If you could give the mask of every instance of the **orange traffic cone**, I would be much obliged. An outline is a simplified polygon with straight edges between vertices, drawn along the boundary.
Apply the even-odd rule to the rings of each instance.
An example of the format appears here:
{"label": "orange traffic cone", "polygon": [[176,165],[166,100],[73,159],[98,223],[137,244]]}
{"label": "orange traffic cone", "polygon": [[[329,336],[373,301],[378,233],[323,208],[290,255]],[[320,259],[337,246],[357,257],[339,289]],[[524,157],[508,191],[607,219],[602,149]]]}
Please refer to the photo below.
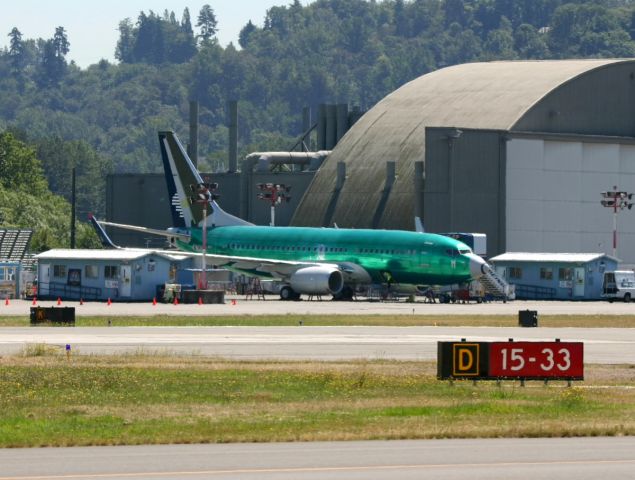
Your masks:
{"label": "orange traffic cone", "polygon": [[32,305],[35,305],[33,306],[37,305],[37,298],[34,296],[33,298]]}
{"label": "orange traffic cone", "polygon": [[232,305],[236,305],[237,303],[238,302],[234,299],[232,299],[231,302]]}
{"label": "orange traffic cone", "polygon": [[5,300],[5,305],[8,306],[10,305],[9,299],[7,296]]}
{"label": "orange traffic cone", "polygon": [[199,297],[198,300],[198,305],[203,305],[203,302],[202,297]]}
{"label": "orange traffic cone", "polygon": [[158,305],[157,304],[157,302],[156,297],[153,297],[152,304],[154,306]]}
{"label": "orange traffic cone", "polygon": [[176,298],[175,296],[173,304],[176,305],[180,304],[179,303],[177,296]]}
{"label": "orange traffic cone", "polygon": [[80,298],[80,300],[79,304],[81,305],[85,304],[83,302],[83,298]]}
{"label": "orange traffic cone", "polygon": [[111,298],[109,297],[107,301],[107,305],[110,306],[111,306],[112,302],[111,303]]}
{"label": "orange traffic cone", "polygon": [[57,302],[57,304],[58,306],[62,304],[61,297],[58,297]]}

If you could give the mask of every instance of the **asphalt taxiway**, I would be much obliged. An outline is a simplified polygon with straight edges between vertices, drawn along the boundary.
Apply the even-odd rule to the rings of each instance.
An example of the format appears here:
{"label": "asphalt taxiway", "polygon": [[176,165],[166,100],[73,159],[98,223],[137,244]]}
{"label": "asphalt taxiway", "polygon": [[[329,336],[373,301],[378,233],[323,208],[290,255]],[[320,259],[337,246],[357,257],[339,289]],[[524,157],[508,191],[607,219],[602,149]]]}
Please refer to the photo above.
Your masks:
{"label": "asphalt taxiway", "polygon": [[339,360],[364,359],[431,360],[436,358],[438,341],[457,341],[463,338],[469,341],[545,340],[580,341],[585,343],[584,362],[589,363],[616,364],[635,364],[635,328],[540,328],[464,327],[319,327],[297,326],[293,327],[90,327],[72,328],[50,327],[12,327],[0,328],[0,354],[18,354],[26,345],[45,344],[64,349],[70,344],[71,351],[84,354],[167,353],[213,356],[233,359],[252,360]]}
{"label": "asphalt taxiway", "polygon": [[617,480],[632,480],[635,469],[635,437],[595,438],[436,440],[343,442],[201,445],[177,445],[27,449],[0,450],[0,480],[120,480],[133,478],[139,480],[162,479],[178,480],[211,478],[219,480],[281,479],[310,480],[372,479],[380,480],[432,478],[442,480],[468,479],[473,480],[540,480],[595,480],[602,477]]}

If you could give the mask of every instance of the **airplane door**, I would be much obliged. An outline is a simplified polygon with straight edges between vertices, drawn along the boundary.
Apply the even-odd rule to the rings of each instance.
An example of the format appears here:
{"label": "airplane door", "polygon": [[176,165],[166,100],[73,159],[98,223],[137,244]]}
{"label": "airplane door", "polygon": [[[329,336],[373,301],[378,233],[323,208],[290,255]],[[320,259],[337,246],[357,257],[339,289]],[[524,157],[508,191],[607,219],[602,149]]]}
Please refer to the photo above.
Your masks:
{"label": "airplane door", "polygon": [[50,290],[49,288],[50,276],[50,264],[41,264],[39,268],[39,272],[40,278],[38,278],[38,295],[42,296],[44,295],[48,295]]}
{"label": "airplane door", "polygon": [[585,271],[584,267],[575,267],[573,297],[583,297],[585,293]]}
{"label": "airplane door", "polygon": [[120,296],[125,297],[131,297],[131,265],[121,265],[121,276],[119,292]]}

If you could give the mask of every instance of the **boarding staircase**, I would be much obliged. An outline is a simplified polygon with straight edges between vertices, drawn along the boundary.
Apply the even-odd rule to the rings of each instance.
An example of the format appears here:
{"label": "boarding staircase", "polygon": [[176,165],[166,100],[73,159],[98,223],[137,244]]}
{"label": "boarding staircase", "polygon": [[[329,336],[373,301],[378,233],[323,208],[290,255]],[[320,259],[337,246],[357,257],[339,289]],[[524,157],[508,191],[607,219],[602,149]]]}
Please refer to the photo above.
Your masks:
{"label": "boarding staircase", "polygon": [[514,285],[508,284],[493,268],[486,264],[482,268],[483,275],[479,279],[479,280],[486,292],[496,297],[501,297],[505,300],[513,300],[515,297]]}

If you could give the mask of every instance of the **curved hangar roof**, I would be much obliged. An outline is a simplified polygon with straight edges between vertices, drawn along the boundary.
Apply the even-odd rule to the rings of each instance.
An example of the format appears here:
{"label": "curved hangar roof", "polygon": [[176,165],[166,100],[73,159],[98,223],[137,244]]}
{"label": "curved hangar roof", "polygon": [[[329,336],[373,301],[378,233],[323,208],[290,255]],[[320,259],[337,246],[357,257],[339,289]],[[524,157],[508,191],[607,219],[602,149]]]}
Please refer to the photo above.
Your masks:
{"label": "curved hangar roof", "polygon": [[[302,226],[327,226],[336,223],[341,227],[414,229],[414,164],[425,159],[425,127],[445,127],[559,133],[624,136],[635,137],[635,60],[591,60],[531,61],[479,63],[452,66],[422,76],[406,84],[383,99],[357,122],[339,143],[318,172],[294,215],[292,224]],[[396,162],[395,181],[387,197],[384,191],[387,161]],[[338,193],[336,187],[338,162],[346,163],[346,178]],[[380,219],[374,219],[376,212],[384,210]]]}

